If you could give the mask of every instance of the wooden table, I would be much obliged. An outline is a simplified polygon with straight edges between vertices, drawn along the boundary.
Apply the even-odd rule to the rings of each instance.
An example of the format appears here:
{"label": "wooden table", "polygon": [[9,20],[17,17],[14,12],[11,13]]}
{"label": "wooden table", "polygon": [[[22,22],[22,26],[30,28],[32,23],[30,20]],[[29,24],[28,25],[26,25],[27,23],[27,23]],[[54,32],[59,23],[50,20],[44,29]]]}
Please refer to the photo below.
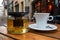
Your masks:
{"label": "wooden table", "polygon": [[18,35],[8,34],[8,35],[20,40],[59,40],[57,39],[48,37],[36,34],[28,32],[29,33],[27,33],[23,35]]}
{"label": "wooden table", "polygon": [[[28,33],[27,31],[27,33],[22,35],[18,35],[8,34],[10,36],[15,38],[19,40],[60,40],[60,31],[57,31],[60,30],[60,24],[56,24],[58,28],[58,29],[54,31],[47,33],[46,31],[46,33],[39,31],[37,31],[30,29]],[[48,35],[43,35],[43,34],[47,34]],[[55,38],[56,35],[57,38]]]}

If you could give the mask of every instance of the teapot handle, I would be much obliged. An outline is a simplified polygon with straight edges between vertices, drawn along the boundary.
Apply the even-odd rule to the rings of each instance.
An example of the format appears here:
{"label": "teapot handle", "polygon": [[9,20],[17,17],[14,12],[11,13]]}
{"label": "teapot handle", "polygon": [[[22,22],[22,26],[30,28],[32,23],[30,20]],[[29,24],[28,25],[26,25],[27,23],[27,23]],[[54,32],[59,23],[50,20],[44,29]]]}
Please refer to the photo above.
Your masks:
{"label": "teapot handle", "polygon": [[53,16],[48,16],[52,18],[47,20],[49,21],[52,21],[53,20]]}

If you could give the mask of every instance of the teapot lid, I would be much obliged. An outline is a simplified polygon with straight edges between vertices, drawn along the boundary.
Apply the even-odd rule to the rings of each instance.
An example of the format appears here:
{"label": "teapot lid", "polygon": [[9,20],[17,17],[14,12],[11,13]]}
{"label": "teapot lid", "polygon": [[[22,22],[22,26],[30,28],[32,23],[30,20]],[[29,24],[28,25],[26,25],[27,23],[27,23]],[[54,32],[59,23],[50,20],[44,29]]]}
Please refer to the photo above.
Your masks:
{"label": "teapot lid", "polygon": [[8,12],[8,15],[15,17],[21,17],[25,15],[26,14],[28,14],[28,12]]}

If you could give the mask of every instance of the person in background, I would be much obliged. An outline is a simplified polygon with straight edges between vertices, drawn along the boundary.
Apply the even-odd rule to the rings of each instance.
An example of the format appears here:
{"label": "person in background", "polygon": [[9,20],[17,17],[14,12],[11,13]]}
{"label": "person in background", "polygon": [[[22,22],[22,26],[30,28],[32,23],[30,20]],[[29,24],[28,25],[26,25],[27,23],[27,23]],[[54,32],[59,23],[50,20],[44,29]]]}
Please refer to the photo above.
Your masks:
{"label": "person in background", "polygon": [[41,4],[39,0],[35,5],[35,12],[40,13],[40,6]]}

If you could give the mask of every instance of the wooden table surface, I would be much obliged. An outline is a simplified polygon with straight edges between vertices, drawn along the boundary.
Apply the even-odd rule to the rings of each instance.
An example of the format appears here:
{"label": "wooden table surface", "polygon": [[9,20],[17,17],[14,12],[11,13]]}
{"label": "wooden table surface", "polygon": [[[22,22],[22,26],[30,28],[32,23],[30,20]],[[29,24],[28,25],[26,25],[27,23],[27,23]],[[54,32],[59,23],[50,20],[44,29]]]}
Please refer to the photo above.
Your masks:
{"label": "wooden table surface", "polygon": [[29,33],[27,33],[23,35],[18,35],[8,34],[8,35],[13,37],[19,40],[59,40],[57,39],[48,37],[36,34],[28,32]]}
{"label": "wooden table surface", "polygon": [[[41,33],[41,31],[38,32],[37,30],[37,32],[33,30],[30,30],[30,31],[22,35],[17,35],[13,34],[15,35],[11,34],[7,34],[10,36],[15,38],[19,40],[60,40],[59,37],[60,39],[60,31],[58,31],[54,33],[50,32],[50,34],[49,32],[47,36],[39,34]],[[58,28],[57,30],[60,30],[60,24],[56,24]],[[57,38],[53,38],[56,36],[55,33],[56,35],[57,33]],[[51,35],[51,37],[48,36]],[[44,33],[42,33],[42,34],[43,34]]]}

